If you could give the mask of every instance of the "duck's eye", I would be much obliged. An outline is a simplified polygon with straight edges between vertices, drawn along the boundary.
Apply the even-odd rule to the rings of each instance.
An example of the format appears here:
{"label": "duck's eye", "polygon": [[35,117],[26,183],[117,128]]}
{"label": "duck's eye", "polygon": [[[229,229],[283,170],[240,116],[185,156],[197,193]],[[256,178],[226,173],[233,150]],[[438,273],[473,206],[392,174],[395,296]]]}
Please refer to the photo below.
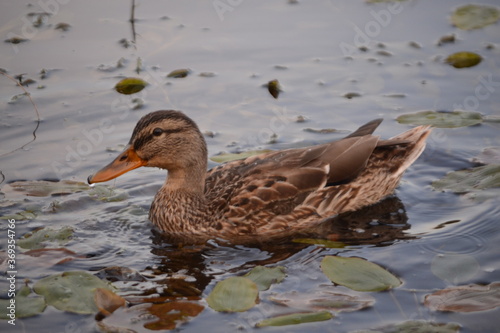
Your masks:
{"label": "duck's eye", "polygon": [[155,128],[153,131],[153,135],[156,136],[160,136],[163,132],[164,131],[160,128]]}

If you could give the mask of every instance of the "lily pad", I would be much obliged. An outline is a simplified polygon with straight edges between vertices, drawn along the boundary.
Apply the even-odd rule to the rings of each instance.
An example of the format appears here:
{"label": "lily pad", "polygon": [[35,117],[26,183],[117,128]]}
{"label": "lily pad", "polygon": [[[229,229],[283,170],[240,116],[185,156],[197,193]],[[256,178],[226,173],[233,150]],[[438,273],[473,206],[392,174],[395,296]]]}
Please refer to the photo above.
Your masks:
{"label": "lily pad", "polygon": [[252,156],[257,155],[264,153],[270,152],[273,150],[254,150],[252,151],[247,151],[240,153],[231,153],[221,154],[210,157],[210,161],[211,160],[218,163],[223,163],[235,160],[242,159]]}
{"label": "lily pad", "polygon": [[460,325],[455,323],[437,323],[425,321],[409,321],[399,324],[395,324],[376,329],[364,330],[360,331],[350,332],[351,333],[455,333],[460,331]]}
{"label": "lily pad", "polygon": [[169,78],[183,78],[189,75],[191,71],[188,69],[178,69],[170,72],[167,76]]}
{"label": "lily pad", "polygon": [[65,226],[59,229],[44,228],[38,229],[32,232],[27,233],[21,238],[17,242],[18,246],[22,248],[31,250],[44,248],[51,244],[56,244],[59,246],[63,245],[69,242],[73,236],[74,230],[70,227]]}
{"label": "lily pad", "polygon": [[482,61],[482,57],[479,55],[475,53],[471,52],[458,52],[448,56],[445,60],[445,63],[449,64],[456,68],[464,68],[476,66],[478,64]]}
{"label": "lily pad", "polygon": [[257,327],[278,326],[295,325],[304,323],[313,322],[324,321],[329,320],[334,317],[330,312],[326,311],[322,311],[320,312],[316,312],[298,313],[283,315],[267,319],[261,321],[256,324]]}
{"label": "lily pad", "polygon": [[122,94],[129,95],[142,91],[148,84],[147,82],[139,78],[124,78],[115,85],[115,89],[118,93]]}
{"label": "lily pad", "polygon": [[473,191],[481,190],[500,187],[500,164],[490,164],[488,165],[457,171],[451,172],[441,179],[434,181],[431,185],[435,190],[446,191],[450,191],[456,193],[465,193]]}
{"label": "lily pad", "polygon": [[479,124],[484,120],[481,114],[477,112],[455,111],[451,112],[445,111],[421,111],[416,113],[400,115],[396,120],[401,124],[424,125],[431,125],[438,128],[453,128],[471,126]]}
{"label": "lily pad", "polygon": [[293,242],[298,243],[316,245],[321,246],[327,248],[343,248],[347,245],[345,243],[323,239],[303,238],[296,238],[298,239],[293,239]]}
{"label": "lily pad", "polygon": [[276,80],[272,80],[267,83],[267,87],[270,94],[276,99],[277,99],[279,95],[282,91],[279,81],[275,79]]}
{"label": "lily pad", "polygon": [[384,291],[401,285],[401,281],[395,276],[380,266],[361,258],[351,257],[326,256],[321,263],[321,267],[325,275],[333,282],[337,284],[342,285],[356,291]]}
{"label": "lily pad", "polygon": [[15,317],[9,315],[11,310],[7,307],[11,306],[11,299],[0,299],[0,319],[11,320],[15,318],[22,318],[34,316],[39,314],[43,312],[46,307],[46,303],[44,298],[40,296],[33,296],[29,297],[31,293],[30,287],[24,286],[16,293],[14,300],[15,300]]}
{"label": "lily pad", "polygon": [[38,281],[33,288],[36,293],[45,297],[47,304],[51,305],[60,310],[65,311],[83,314],[91,314],[100,311],[94,301],[94,294],[96,289],[101,288],[109,290],[113,290],[111,286],[106,282],[98,278],[93,275],[83,271],[71,271],[49,276]]}
{"label": "lily pad", "polygon": [[464,286],[458,286],[438,291],[428,295],[425,298],[424,305],[432,310],[456,312],[472,312],[485,311],[500,307],[500,282],[495,282],[488,285],[479,285],[475,284]]}
{"label": "lily pad", "polygon": [[258,297],[258,286],[251,280],[244,277],[231,277],[222,281],[218,282],[212,291],[208,296],[206,300],[209,306],[216,311],[235,312],[242,312],[251,308],[256,304]]}
{"label": "lily pad", "polygon": [[33,181],[18,181],[10,183],[9,186],[15,191],[21,192],[28,196],[43,197],[48,196],[52,196],[63,195],[80,192],[87,190],[90,188],[86,183],[68,180],[54,181],[35,180]]}
{"label": "lily pad", "polygon": [[271,268],[266,267],[262,266],[255,266],[251,271],[243,276],[253,281],[257,286],[260,291],[267,290],[271,285],[275,283],[279,283],[286,277],[285,270],[284,266],[279,266]]}
{"label": "lily pad", "polygon": [[495,7],[493,7],[475,4],[469,4],[457,8],[453,13],[451,17],[451,21],[453,25],[460,29],[464,30],[468,30],[479,29],[489,25],[495,23],[499,20],[500,16],[500,11]]}

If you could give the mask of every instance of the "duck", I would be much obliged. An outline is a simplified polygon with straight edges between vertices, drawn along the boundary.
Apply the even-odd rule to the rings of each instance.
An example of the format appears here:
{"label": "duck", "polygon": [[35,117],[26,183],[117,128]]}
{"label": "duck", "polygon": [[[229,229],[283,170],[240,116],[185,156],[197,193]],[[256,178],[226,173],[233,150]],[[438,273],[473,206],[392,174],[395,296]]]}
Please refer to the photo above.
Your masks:
{"label": "duck", "polygon": [[160,110],[144,115],[135,126],[127,146],[114,160],[88,178],[89,184],[109,181],[125,173],[140,167],[152,167],[168,170],[168,176],[154,197],[149,212],[149,219],[162,234],[180,244],[201,244],[213,239],[236,244],[277,242],[283,239],[300,235],[338,215],[372,205],[393,194],[403,174],[422,153],[431,130],[429,126],[417,126],[386,140],[372,134],[383,119],[377,119],[370,121],[342,139],[318,145],[267,152],[218,165],[207,171],[208,159],[207,145],[204,136],[195,122],[183,112],[174,110]]}

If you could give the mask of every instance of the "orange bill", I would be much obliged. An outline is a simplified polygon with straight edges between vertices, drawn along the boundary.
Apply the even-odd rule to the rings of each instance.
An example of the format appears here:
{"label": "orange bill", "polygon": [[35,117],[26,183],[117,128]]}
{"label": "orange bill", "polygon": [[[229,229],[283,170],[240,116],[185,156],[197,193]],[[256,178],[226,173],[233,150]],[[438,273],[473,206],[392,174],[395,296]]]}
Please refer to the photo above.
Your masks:
{"label": "orange bill", "polygon": [[93,175],[88,177],[88,184],[103,182],[113,179],[127,172],[145,165],[146,161],[140,158],[137,154],[132,146],[127,146],[125,150],[109,164],[103,168]]}

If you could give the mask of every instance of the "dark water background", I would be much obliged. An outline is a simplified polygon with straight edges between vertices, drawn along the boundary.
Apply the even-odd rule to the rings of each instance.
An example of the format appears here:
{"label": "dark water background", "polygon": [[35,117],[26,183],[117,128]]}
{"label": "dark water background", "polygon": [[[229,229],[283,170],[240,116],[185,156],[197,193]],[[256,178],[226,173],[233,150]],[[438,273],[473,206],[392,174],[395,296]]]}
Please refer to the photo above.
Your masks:
{"label": "dark water background", "polygon": [[[171,247],[153,234],[147,213],[151,199],[166,177],[163,170],[138,169],[109,183],[121,197],[111,202],[94,200],[85,192],[53,197],[28,197],[8,189],[8,184],[17,180],[62,179],[80,181],[110,161],[127,141],[136,122],[143,114],[159,109],[184,110],[203,130],[217,133],[207,139],[210,156],[223,152],[265,148],[278,149],[340,138],[344,133],[321,134],[306,132],[303,128],[351,130],[365,122],[382,116],[385,120],[376,133],[387,138],[409,128],[394,121],[398,115],[423,110],[467,110],[493,116],[500,114],[500,29],[498,24],[474,31],[461,31],[450,25],[449,14],[463,2],[422,0],[390,4],[367,4],[361,1],[232,1],[137,1],[135,25],[129,23],[130,3],[122,1],[2,1],[0,15],[0,39],[19,36],[30,40],[19,44],[1,43],[0,64],[11,76],[21,74],[36,81],[27,87],[39,111],[41,120],[33,138],[37,117],[28,97],[12,102],[11,98],[23,91],[5,77],[0,77],[0,187],[0,215],[4,217],[23,212],[33,212],[17,219],[16,232],[18,237],[38,227],[74,227],[75,237],[65,247],[83,257],[55,266],[23,256],[18,248],[18,287],[26,278],[34,282],[50,274],[74,270],[95,271],[108,266],[125,266],[149,275],[148,281],[137,284],[117,283],[125,296],[151,293],[151,289],[167,295],[173,287],[178,297],[189,296],[195,288],[206,310],[179,329],[186,332],[253,331],[256,321],[286,311],[266,300],[273,295],[293,291],[312,293],[334,287],[319,268],[324,255],[358,256],[385,267],[405,281],[403,286],[390,292],[372,294],[377,303],[367,310],[337,315],[333,320],[264,331],[309,332],[347,332],[411,320],[460,323],[464,332],[499,332],[499,310],[465,314],[431,312],[422,304],[425,294],[454,285],[500,281],[499,197],[483,201],[472,200],[466,196],[434,191],[429,184],[449,172],[474,166],[470,160],[486,147],[500,145],[498,122],[453,129],[435,129],[422,156],[405,175],[393,201],[343,223],[347,248],[335,249],[293,243],[264,248],[211,246],[201,251]],[[245,313],[225,314],[212,311],[202,300],[219,280],[244,273],[256,265],[284,265],[288,277],[261,296],[261,303]],[[0,321],[1,332],[89,332],[95,330],[95,316],[69,314],[49,307],[39,316],[18,320],[15,327]],[[477,263],[472,273],[469,266],[448,281],[433,274],[432,262],[443,255]],[[442,58],[457,51],[477,52],[485,59],[478,66],[459,70],[444,64]],[[112,90],[121,77],[141,77],[151,84],[143,91],[129,97]],[[373,221],[395,210],[401,214],[399,222],[375,229]],[[276,100],[261,86],[272,79],[279,79],[284,91]],[[474,92],[484,79],[494,82],[490,96],[479,99]],[[51,12],[38,28],[34,28],[27,13]],[[171,70],[188,67],[192,73],[184,79],[165,78]],[[0,247],[5,252],[7,241],[6,220],[0,220]],[[456,42],[437,47],[440,37],[455,32]],[[125,316],[116,318],[114,324],[141,329]],[[72,25],[67,32],[53,29],[60,22]],[[304,124],[295,121],[300,114],[308,119]],[[119,42],[123,38],[132,44],[126,49]],[[354,92],[361,96],[349,99],[343,95]],[[368,46],[366,53],[357,48],[360,43]],[[268,144],[273,133],[277,135],[276,143]],[[0,289],[7,290],[7,283],[2,278]],[[41,70],[47,70],[47,78],[40,79]],[[144,106],[135,110],[137,97]],[[497,0],[475,2],[495,5]],[[410,47],[409,42],[417,42],[421,48]]]}

